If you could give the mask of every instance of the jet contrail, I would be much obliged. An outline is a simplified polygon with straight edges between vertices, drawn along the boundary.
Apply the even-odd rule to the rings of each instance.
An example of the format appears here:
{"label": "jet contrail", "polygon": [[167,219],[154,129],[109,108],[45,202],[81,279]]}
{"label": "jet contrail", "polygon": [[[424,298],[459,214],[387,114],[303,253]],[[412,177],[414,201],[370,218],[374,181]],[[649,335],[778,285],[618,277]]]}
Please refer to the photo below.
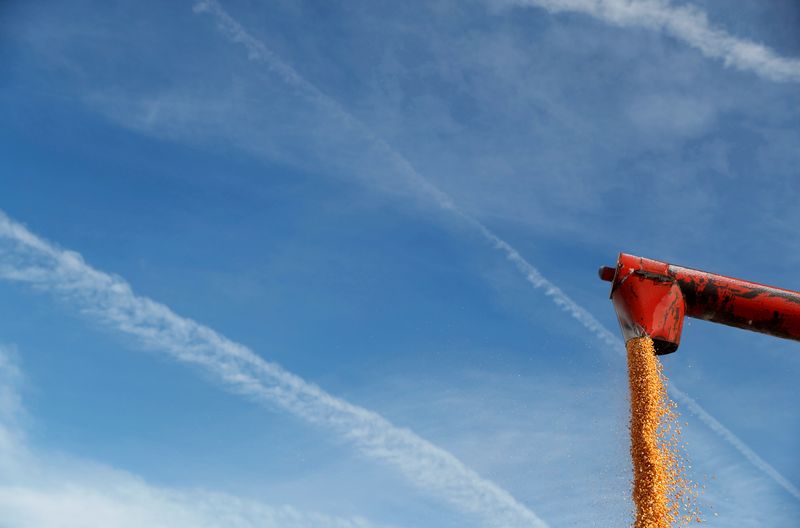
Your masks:
{"label": "jet contrail", "polygon": [[[604,343],[617,353],[624,354],[624,343],[604,326],[591,314],[545,277],[512,246],[471,215],[458,207],[450,196],[419,174],[410,162],[383,140],[375,135],[368,126],[353,116],[340,104],[308,81],[261,42],[250,34],[214,0],[200,0],[193,5],[196,13],[208,12],[216,19],[220,31],[231,40],[244,46],[250,59],[262,62],[285,82],[307,98],[341,120],[348,128],[356,130],[374,143],[375,147],[384,153],[410,181],[416,185],[421,194],[435,201],[438,207],[459,217],[474,229],[497,250],[501,252],[535,288],[543,290],[546,296]],[[800,490],[761,457],[688,395],[670,382],[669,393],[703,423],[738,452],[756,468],[796,498],[800,499]],[[574,5],[582,5],[582,0],[577,0]],[[597,0],[603,4],[607,0]]]}
{"label": "jet contrail", "polygon": [[202,367],[231,390],[267,405],[287,411],[313,424],[325,427],[351,443],[363,454],[392,466],[418,487],[448,502],[463,512],[481,517],[487,526],[502,528],[549,528],[546,523],[499,486],[481,477],[451,454],[406,429],[396,427],[380,415],[335,397],[277,365],[266,361],[249,349],[190,319],[179,316],[166,306],[134,293],[130,285],[122,279],[97,270],[86,263],[80,254],[59,248],[39,237],[0,211],[0,278],[27,283],[38,289],[53,293],[79,306],[82,312],[113,328],[134,336],[147,348],[165,351],[177,360]]}
{"label": "jet contrail", "polygon": [[783,82],[800,82],[800,59],[782,57],[769,48],[753,41],[733,36],[724,30],[713,27],[709,22],[706,12],[692,5],[676,6],[665,0],[500,0],[495,2],[502,5],[535,6],[551,12],[574,12],[583,13],[611,24],[624,27],[639,27],[664,32],[694,47],[707,57],[722,60],[726,66],[732,66],[743,71],[751,71],[768,80]]}

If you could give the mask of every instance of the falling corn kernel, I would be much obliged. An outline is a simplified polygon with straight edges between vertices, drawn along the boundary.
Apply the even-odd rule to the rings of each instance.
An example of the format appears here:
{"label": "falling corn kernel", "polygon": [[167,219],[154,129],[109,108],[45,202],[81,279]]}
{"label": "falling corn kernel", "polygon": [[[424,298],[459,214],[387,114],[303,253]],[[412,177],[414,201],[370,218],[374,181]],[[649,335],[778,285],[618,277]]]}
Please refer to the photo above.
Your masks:
{"label": "falling corn kernel", "polygon": [[675,403],[669,400],[666,389],[666,379],[654,348],[652,339],[648,337],[630,339],[627,344],[631,407],[631,453],[633,465],[633,486],[632,495],[635,508],[634,528],[670,528],[687,525],[692,522],[702,522],[696,503],[698,492],[697,486],[686,477],[687,464],[683,455],[685,446],[680,443],[681,430]]}

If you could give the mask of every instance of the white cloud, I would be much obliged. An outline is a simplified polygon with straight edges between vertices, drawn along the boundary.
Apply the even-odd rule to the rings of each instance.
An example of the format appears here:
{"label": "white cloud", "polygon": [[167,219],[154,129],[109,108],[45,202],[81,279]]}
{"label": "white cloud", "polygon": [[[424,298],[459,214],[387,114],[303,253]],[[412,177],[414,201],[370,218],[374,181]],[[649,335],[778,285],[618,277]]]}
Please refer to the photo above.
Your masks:
{"label": "white cloud", "polygon": [[0,411],[0,508],[3,528],[84,528],[90,526],[113,528],[369,528],[377,526],[362,518],[347,519],[300,511],[288,506],[275,507],[225,494],[201,490],[181,490],[153,486],[133,474],[84,460],[39,452],[26,444],[24,433],[16,421],[23,409],[19,395],[21,375],[13,349],[0,346],[0,393],[2,400]]}
{"label": "white cloud", "polygon": [[683,41],[702,52],[707,57],[722,60],[726,65],[745,71],[751,71],[764,78],[774,81],[800,82],[800,59],[781,57],[766,46],[730,35],[724,30],[713,27],[704,11],[691,5],[677,6],[668,0],[501,0],[494,5],[512,5],[540,7],[551,12],[575,12],[584,13],[614,25],[625,27],[640,27],[663,32]]}
{"label": "white cloud", "polygon": [[101,526],[111,528],[190,528],[368,528],[374,525],[362,519],[351,520],[301,512],[289,507],[275,508],[225,495],[207,492],[185,492],[153,487],[126,473],[101,470],[101,476],[94,475],[84,467],[76,467],[83,473],[79,476],[59,474],[59,468],[51,468],[41,471],[42,480],[22,484],[0,485],[0,508],[3,512],[3,526],[10,528],[83,528],[89,526]]}
{"label": "white cloud", "polygon": [[266,361],[249,349],[192,320],[178,316],[167,307],[149,299],[135,295],[127,282],[92,268],[77,253],[57,248],[0,213],[0,278],[30,283],[36,288],[60,295],[79,306],[86,314],[107,325],[134,336],[144,345],[154,350],[166,352],[178,361],[201,366],[232,391],[273,407],[287,411],[313,424],[325,427],[348,441],[364,454],[396,469],[418,487],[444,500],[463,512],[481,517],[490,525],[530,527],[547,526],[537,515],[497,485],[481,477],[448,452],[435,446],[408,430],[396,427],[378,414],[335,397],[277,365]]}

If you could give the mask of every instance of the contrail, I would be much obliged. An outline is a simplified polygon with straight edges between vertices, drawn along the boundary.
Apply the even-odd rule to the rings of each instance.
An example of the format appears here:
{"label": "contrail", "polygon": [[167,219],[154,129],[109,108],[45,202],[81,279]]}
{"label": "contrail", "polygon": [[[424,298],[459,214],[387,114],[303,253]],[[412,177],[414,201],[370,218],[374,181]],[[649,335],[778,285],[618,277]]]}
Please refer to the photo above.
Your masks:
{"label": "contrail", "polygon": [[577,12],[586,14],[614,25],[625,27],[639,27],[664,32],[694,47],[707,57],[722,60],[726,66],[732,66],[743,71],[751,71],[768,80],[787,82],[800,82],[800,59],[782,57],[764,45],[734,36],[725,31],[712,26],[705,11],[691,5],[675,6],[668,0],[494,0],[501,5],[535,6],[551,12]]}
{"label": "contrail", "polygon": [[[196,13],[208,12],[216,19],[220,31],[231,40],[244,46],[250,59],[262,62],[285,82],[307,98],[339,119],[349,128],[357,131],[370,140],[388,159],[392,161],[408,180],[416,185],[421,194],[433,200],[440,208],[461,218],[466,224],[470,225],[497,250],[502,253],[535,288],[540,289],[559,307],[575,319],[603,343],[619,354],[624,353],[624,343],[604,326],[589,312],[574,301],[558,287],[546,278],[512,246],[471,215],[458,207],[450,196],[419,174],[410,162],[383,140],[375,135],[368,126],[353,116],[340,104],[308,81],[261,42],[250,34],[214,0],[200,0],[193,5]],[[756,468],[796,498],[800,499],[800,490],[761,457],[688,395],[670,382],[669,393],[703,423],[738,452]],[[582,0],[577,0],[569,5],[583,5]],[[597,0],[605,4],[608,0]]]}
{"label": "contrail", "polygon": [[165,305],[135,294],[129,284],[122,279],[97,270],[86,263],[79,253],[59,248],[39,237],[0,211],[0,278],[27,283],[37,288],[57,295],[79,306],[82,312],[108,326],[134,336],[147,348],[165,351],[178,361],[201,366],[232,391],[273,407],[287,411],[311,423],[331,430],[354,445],[361,453],[392,466],[418,487],[446,501],[463,512],[481,517],[488,526],[500,528],[549,528],[546,523],[499,486],[481,477],[451,454],[406,429],[396,427],[380,415],[337,398],[275,364],[266,361],[245,346],[231,341],[210,328],[176,314]]}

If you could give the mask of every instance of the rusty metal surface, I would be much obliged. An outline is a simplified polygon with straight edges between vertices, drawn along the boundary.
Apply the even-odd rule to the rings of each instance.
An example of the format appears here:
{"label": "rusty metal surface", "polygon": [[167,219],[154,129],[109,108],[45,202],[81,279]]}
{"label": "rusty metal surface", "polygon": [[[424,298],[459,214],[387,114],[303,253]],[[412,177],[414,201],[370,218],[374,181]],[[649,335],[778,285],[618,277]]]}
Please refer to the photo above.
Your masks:
{"label": "rusty metal surface", "polygon": [[697,318],[789,339],[800,340],[800,293],[678,266],[669,266],[669,273],[678,283],[683,293],[687,308],[687,315]]}
{"label": "rusty metal surface", "polygon": [[654,339],[658,355],[673,352],[679,347],[683,315],[789,339],[800,340],[800,293],[778,288],[621,253],[616,268],[601,268],[600,275],[603,280],[612,282],[611,296],[625,340],[649,334]]}

